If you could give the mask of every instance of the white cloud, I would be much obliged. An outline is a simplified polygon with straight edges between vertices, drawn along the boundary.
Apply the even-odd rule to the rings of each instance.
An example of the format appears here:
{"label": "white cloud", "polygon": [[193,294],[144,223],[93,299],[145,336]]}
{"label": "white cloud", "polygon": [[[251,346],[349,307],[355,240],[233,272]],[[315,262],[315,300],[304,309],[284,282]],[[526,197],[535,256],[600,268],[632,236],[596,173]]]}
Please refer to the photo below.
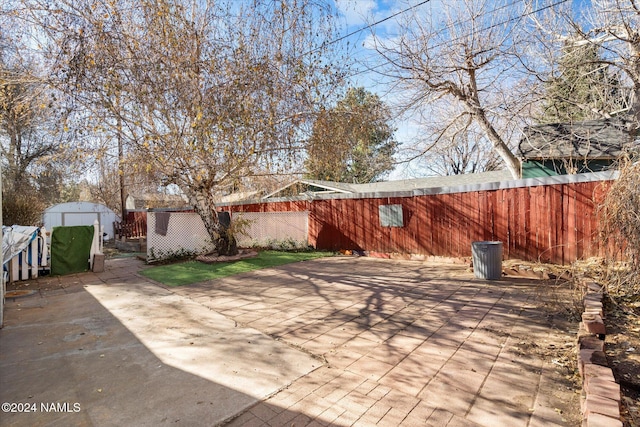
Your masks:
{"label": "white cloud", "polygon": [[369,16],[379,7],[375,0],[335,0],[336,6],[340,12],[345,18],[348,26],[362,25],[366,23]]}

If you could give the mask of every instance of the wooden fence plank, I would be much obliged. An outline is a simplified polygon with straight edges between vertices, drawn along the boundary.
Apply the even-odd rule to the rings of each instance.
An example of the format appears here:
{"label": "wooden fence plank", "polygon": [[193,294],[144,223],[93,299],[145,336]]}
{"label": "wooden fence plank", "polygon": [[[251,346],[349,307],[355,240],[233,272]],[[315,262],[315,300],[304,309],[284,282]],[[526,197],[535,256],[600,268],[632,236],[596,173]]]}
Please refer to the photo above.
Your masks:
{"label": "wooden fence plank", "polygon": [[[603,198],[610,183],[588,182],[584,183],[561,184],[448,194],[440,194],[408,197],[347,199],[326,199],[284,202],[270,202],[233,206],[228,209],[235,211],[258,212],[294,211],[309,210],[309,243],[319,249],[337,250],[344,249],[444,256],[470,256],[471,242],[481,240],[497,240],[503,242],[504,257],[546,262],[569,263],[578,259],[604,255],[605,247],[599,240],[596,208]],[[402,204],[404,227],[381,227],[379,215],[379,205]]]}

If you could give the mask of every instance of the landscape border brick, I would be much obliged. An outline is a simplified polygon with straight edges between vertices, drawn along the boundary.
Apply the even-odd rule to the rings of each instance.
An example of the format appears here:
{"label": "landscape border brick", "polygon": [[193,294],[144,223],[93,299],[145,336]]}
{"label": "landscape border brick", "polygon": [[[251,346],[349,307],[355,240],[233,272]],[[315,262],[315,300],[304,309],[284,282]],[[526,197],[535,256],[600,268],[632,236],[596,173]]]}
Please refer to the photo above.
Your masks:
{"label": "landscape border brick", "polygon": [[615,382],[613,372],[608,365],[604,351],[604,340],[606,333],[603,304],[604,287],[592,281],[583,281],[584,292],[582,320],[578,332],[577,349],[578,367],[582,380],[582,403],[583,427],[621,427],[620,406],[621,397],[619,384]]}

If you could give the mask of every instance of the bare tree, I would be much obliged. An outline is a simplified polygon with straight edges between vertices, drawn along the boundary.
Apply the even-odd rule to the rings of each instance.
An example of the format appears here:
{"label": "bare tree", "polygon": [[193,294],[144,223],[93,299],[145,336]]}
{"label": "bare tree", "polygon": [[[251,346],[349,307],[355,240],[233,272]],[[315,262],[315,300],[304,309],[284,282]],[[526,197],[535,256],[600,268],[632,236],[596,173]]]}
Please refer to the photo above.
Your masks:
{"label": "bare tree", "polygon": [[[436,175],[452,175],[499,170],[502,166],[502,161],[495,151],[483,132],[472,119],[470,115],[460,114],[460,106],[450,104],[437,103],[429,105],[423,115],[419,116],[419,129],[421,133],[418,141],[404,143],[403,157],[400,162],[413,165]],[[425,148],[424,140],[431,141]],[[443,129],[443,123],[449,124]]]}
{"label": "bare tree", "polygon": [[605,118],[611,118],[617,112],[624,111],[625,91],[617,75],[611,72],[610,66],[602,63],[601,50],[599,46],[591,44],[583,45],[575,45],[576,37],[570,37],[563,44],[560,55],[551,65],[549,75],[545,85],[545,91],[542,101],[542,112],[538,120],[543,123],[570,123],[583,120],[591,120]]}
{"label": "bare tree", "polygon": [[469,127],[465,127],[447,136],[448,143],[438,145],[424,155],[422,161],[426,168],[438,175],[453,175],[484,172],[498,170],[501,165],[501,160],[497,155],[482,133]]}
{"label": "bare tree", "polygon": [[146,164],[125,164],[126,168],[150,169],[162,176],[164,185],[175,184],[187,195],[220,253],[233,252],[234,246],[217,219],[214,195],[217,188],[227,186],[240,176],[248,176],[257,166],[261,170],[286,169],[302,148],[302,134],[310,114],[328,92],[325,84],[338,76],[324,57],[326,41],[333,33],[331,9],[320,0],[258,0],[243,2],[193,2],[178,0],[103,2],[99,0],[24,0],[29,16],[47,36],[51,55],[59,64],[55,77],[88,113],[86,117],[95,121],[95,131],[108,133],[122,139]]}
{"label": "bare tree", "polygon": [[640,122],[640,6],[637,1],[607,0],[592,0],[590,8],[584,10],[584,16],[575,17],[566,13],[560,16],[566,18],[560,22],[568,25],[569,30],[560,29],[555,35],[557,39],[571,31],[577,34],[570,39],[574,46],[593,46],[603,51],[602,58],[597,61],[601,65],[617,69],[620,76],[622,85],[627,85],[631,90],[630,96],[626,97],[627,105],[609,114],[615,114],[627,111],[634,120],[634,129],[638,129]]}
{"label": "bare tree", "polygon": [[31,78],[27,72],[13,71],[0,67],[0,132],[3,142],[0,146],[5,160],[4,170],[6,179],[4,186],[12,191],[32,185],[29,179],[29,169],[35,161],[54,152],[57,144],[46,137],[46,132],[43,131],[46,110],[39,105],[46,102],[46,95],[36,80]]}
{"label": "bare tree", "polygon": [[530,46],[536,53],[537,62],[530,65],[530,71],[543,83],[540,94],[542,110],[538,112],[542,122],[569,122],[588,119],[609,118],[635,111],[631,106],[637,98],[639,76],[637,53],[639,48],[637,27],[639,22],[638,11],[634,1],[596,0],[574,9],[569,2],[563,2],[544,9],[544,13],[528,15],[535,28],[530,37],[538,43]]}
{"label": "bare tree", "polygon": [[[582,109],[586,115],[592,118],[607,118],[623,113],[631,112],[635,113],[638,109],[638,93],[640,89],[640,43],[639,38],[640,10],[636,1],[602,0],[595,0],[579,9],[559,6],[547,9],[546,16],[536,17],[538,46],[544,64],[538,68],[540,78],[545,78],[553,85],[555,80],[566,80],[564,92],[570,95],[561,97],[560,101],[577,110]],[[579,87],[584,85],[592,86],[590,92]]]}
{"label": "bare tree", "polygon": [[374,37],[376,48],[387,64],[383,69],[386,77],[391,78],[407,96],[405,108],[419,108],[436,103],[448,103],[458,107],[457,114],[440,123],[438,131],[433,137],[435,145],[450,132],[461,121],[472,120],[515,178],[520,176],[520,164],[513,151],[514,141],[511,136],[527,115],[530,103],[531,86],[535,83],[523,64],[522,52],[518,50],[518,46],[527,43],[521,30],[525,20],[524,9],[512,3],[509,7],[501,2],[482,0],[463,0],[453,2],[442,2],[442,10],[415,9],[398,17],[398,34],[394,37]]}
{"label": "bare tree", "polygon": [[75,175],[73,169],[77,164],[74,150],[69,149],[68,144],[72,136],[57,124],[64,115],[59,107],[55,94],[41,81],[34,67],[23,68],[18,62],[8,66],[0,60],[0,151],[2,155],[3,195],[5,202],[6,220],[12,223],[33,224],[39,222],[43,210],[49,204],[59,202],[70,187],[70,179]]}

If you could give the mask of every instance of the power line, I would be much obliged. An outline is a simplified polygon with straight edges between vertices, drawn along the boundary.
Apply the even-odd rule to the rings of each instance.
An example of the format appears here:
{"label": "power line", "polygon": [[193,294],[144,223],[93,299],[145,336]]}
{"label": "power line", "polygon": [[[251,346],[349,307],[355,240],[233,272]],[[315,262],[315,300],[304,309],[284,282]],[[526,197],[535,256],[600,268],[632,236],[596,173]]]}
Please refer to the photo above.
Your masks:
{"label": "power line", "polygon": [[[513,6],[517,3],[522,2],[519,0],[515,0],[511,2],[503,5],[485,13],[485,15],[494,13],[506,8]],[[386,64],[380,64],[374,67],[370,67],[365,70],[360,71],[350,76],[356,76],[362,74],[366,72],[375,70]],[[473,18],[469,18],[464,20],[460,20],[454,23],[454,25],[464,24],[462,23],[470,22]],[[432,47],[439,47],[445,44],[444,42],[434,46]],[[454,41],[463,37],[458,37],[460,38],[453,39],[450,41]],[[478,31],[485,31],[482,29]],[[387,20],[388,18],[383,19]],[[370,25],[373,26],[374,24]],[[504,21],[507,22],[509,21]]]}
{"label": "power line", "polygon": [[304,56],[311,54],[327,46],[335,44],[352,36],[361,32],[372,28],[382,23],[402,14],[419,7],[425,4],[430,2],[432,0],[424,0],[424,1],[397,12],[391,15],[373,23],[367,25],[351,32],[345,35],[327,42],[323,43],[320,47],[313,49],[303,55]]}
{"label": "power line", "polygon": [[[399,15],[407,12],[413,9],[423,5],[431,1],[432,0],[427,0],[417,4],[409,7],[401,11],[397,12],[392,15],[375,22],[366,26],[353,31],[346,35],[339,38],[326,43],[326,45],[330,45],[343,40],[349,37],[365,30],[369,29],[382,23]],[[486,13],[493,13],[511,6],[515,5],[516,3],[520,3],[520,0],[515,0],[510,3],[505,4]],[[471,21],[470,17],[469,19],[457,22],[462,23]]]}
{"label": "power line", "polygon": [[430,2],[432,0],[424,0],[424,1],[397,12],[391,15],[373,23],[366,26],[353,31],[339,38],[333,40],[325,44],[327,45],[334,44],[354,35],[361,32],[374,27],[384,22],[418,7]]}
{"label": "power line", "polygon": [[[519,20],[523,18],[543,11],[570,1],[568,0],[559,0],[553,3],[528,12],[516,17],[512,17],[504,21],[487,26],[476,31],[479,33]],[[354,77],[361,74],[375,70],[389,64],[389,61],[386,62],[354,73],[347,76],[348,77]],[[463,39],[469,36],[469,34],[467,34],[430,46],[430,48],[438,48],[450,43]],[[493,13],[504,8],[511,6],[520,2],[518,1],[514,1],[484,14]],[[459,21],[456,24],[461,24],[470,21],[470,19]],[[354,34],[360,31],[364,31],[367,27],[353,32]],[[393,16],[383,19],[382,22],[392,18]],[[378,23],[374,23],[369,26],[370,28]],[[348,36],[344,36],[342,39],[346,38]]]}

